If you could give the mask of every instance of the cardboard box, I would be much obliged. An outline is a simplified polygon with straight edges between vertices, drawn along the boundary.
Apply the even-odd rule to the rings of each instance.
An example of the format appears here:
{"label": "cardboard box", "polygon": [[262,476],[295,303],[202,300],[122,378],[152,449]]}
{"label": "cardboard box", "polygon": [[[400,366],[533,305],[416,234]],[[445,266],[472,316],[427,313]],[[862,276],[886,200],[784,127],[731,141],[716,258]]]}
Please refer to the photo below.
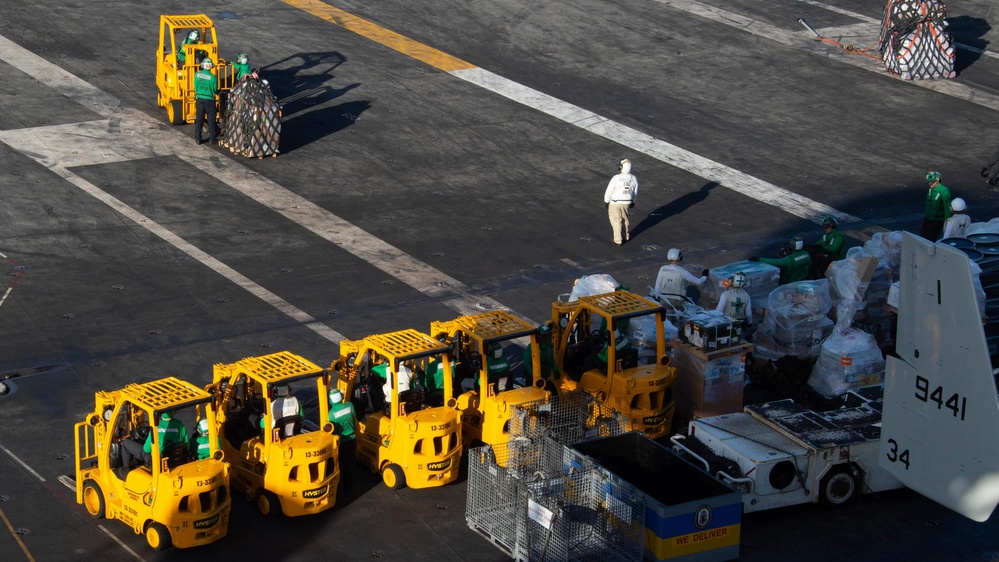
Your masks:
{"label": "cardboard box", "polygon": [[678,342],[673,351],[673,365],[677,371],[674,388],[676,407],[676,413],[686,419],[694,419],[742,411],[746,369],[746,354],[753,349],[752,344],[746,343],[709,352],[705,352],[687,344]]}
{"label": "cardboard box", "polygon": [[872,256],[866,256],[857,261],[857,273],[859,280],[863,283],[869,282],[873,277],[879,263],[877,258]]}

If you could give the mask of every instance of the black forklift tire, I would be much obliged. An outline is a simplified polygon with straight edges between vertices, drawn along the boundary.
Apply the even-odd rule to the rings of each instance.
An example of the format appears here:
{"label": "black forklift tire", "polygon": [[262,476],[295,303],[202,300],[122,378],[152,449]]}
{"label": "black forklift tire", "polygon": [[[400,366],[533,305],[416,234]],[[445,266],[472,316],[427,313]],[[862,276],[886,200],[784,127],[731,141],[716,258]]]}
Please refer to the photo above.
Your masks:
{"label": "black forklift tire", "polygon": [[857,497],[860,487],[860,483],[851,464],[842,464],[831,468],[821,481],[819,492],[822,503],[831,508],[838,508],[852,503]]}
{"label": "black forklift tire", "polygon": [[168,530],[163,524],[152,522],[146,527],[145,535],[148,545],[155,550],[164,550],[168,548],[173,544]]}
{"label": "black forklift tire", "polygon": [[382,473],[383,481],[390,489],[396,490],[405,487],[405,473],[399,465],[395,464],[389,464],[384,468]]}
{"label": "black forklift tire", "polygon": [[280,502],[276,494],[267,490],[261,490],[257,497],[257,507],[261,514],[268,517],[278,517],[281,513],[281,507]]}
{"label": "black forklift tire", "polygon": [[172,100],[168,102],[167,111],[167,118],[172,125],[180,125],[184,124],[183,105],[181,100]]}
{"label": "black forklift tire", "polygon": [[83,497],[85,506],[88,512],[96,519],[104,519],[106,512],[106,505],[102,490],[98,484],[92,480],[87,480],[84,485]]}

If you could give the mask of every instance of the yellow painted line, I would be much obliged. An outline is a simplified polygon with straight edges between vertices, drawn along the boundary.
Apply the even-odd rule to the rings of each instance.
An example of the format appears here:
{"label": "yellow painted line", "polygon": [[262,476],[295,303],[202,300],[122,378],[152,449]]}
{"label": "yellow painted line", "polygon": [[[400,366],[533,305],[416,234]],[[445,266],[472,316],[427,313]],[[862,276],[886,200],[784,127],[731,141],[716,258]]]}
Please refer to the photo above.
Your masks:
{"label": "yellow painted line", "polygon": [[0,518],[2,518],[8,529],[15,540],[21,548],[28,560],[32,562],[35,560],[26,547],[20,538],[16,533],[8,519],[1,509],[0,511]]}
{"label": "yellow painted line", "polygon": [[474,65],[377,25],[371,22],[317,0],[282,0],[290,5],[383,45],[446,72],[476,68]]}

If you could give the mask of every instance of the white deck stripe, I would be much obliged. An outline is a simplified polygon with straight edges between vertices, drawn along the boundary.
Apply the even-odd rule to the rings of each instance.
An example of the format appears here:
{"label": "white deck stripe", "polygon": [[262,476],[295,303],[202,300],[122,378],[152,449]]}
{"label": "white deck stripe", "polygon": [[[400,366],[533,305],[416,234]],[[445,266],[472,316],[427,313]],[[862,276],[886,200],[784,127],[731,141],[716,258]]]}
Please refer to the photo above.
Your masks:
{"label": "white deck stripe", "polygon": [[251,280],[126,204],[50,159],[44,144],[38,142],[29,129],[28,134],[12,135],[8,132],[0,133],[0,140],[22,151],[67,181],[132,221],[198,261],[218,274],[334,343],[341,341],[344,337],[316,319]]}
{"label": "white deck stripe", "polygon": [[137,553],[129,547],[120,539],[105,527],[102,525],[98,525],[99,530],[100,529],[118,544],[121,548],[127,552],[134,558],[139,561],[144,562],[144,559]]}
{"label": "white deck stripe", "polygon": [[157,121],[134,109],[120,107],[119,102],[86,82],[0,36],[0,57],[26,74],[42,81],[69,98],[100,113],[120,120],[117,133],[109,133],[106,120],[0,132],[0,140],[33,158],[88,193],[291,317],[304,323],[331,341],[338,342],[344,337],[212,257],[72,172],[67,168],[163,156],[175,156],[270,208],[424,294],[438,298],[461,314],[475,314],[487,309],[509,309],[494,299],[471,295],[462,283],[252,171],[235,160],[220,158],[211,148],[195,149],[191,141],[176,128]]}
{"label": "white deck stripe", "polygon": [[0,445],[0,449],[8,455],[12,459],[37,479],[41,482],[46,482],[46,479],[44,478],[38,473],[25,463],[11,451],[2,445]]}
{"label": "white deck stripe", "polygon": [[[999,96],[952,79],[940,80],[902,80],[887,73],[883,65],[878,61],[862,55],[848,53],[844,50],[816,40],[809,31],[791,32],[753,19],[745,16],[693,0],[653,0],[663,5],[766,38],[801,51],[838,60],[859,68],[883,75],[901,83],[927,89],[988,108],[999,111]],[[870,41],[875,41],[878,35],[874,35]],[[816,29],[821,35],[823,30]]]}
{"label": "white deck stripe", "polygon": [[581,108],[512,81],[480,68],[452,71],[453,75],[517,102],[526,105],[551,116],[666,163],[722,185],[746,196],[776,207],[788,213],[819,223],[826,216],[833,215],[843,223],[858,222],[859,218],[711,160]]}

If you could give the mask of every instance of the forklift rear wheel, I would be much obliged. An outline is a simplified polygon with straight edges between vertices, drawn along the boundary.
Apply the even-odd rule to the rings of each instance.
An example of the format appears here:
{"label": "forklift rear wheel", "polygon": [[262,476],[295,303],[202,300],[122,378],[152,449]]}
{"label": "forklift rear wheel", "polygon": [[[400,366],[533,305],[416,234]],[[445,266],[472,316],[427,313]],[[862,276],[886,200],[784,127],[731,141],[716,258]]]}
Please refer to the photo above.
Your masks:
{"label": "forklift rear wheel", "polygon": [[831,507],[840,507],[848,504],[855,499],[858,488],[858,481],[852,469],[849,465],[842,465],[832,468],[826,476],[822,479],[820,486],[820,491],[822,502]]}
{"label": "forklift rear wheel", "polygon": [[272,492],[263,489],[257,497],[257,507],[262,515],[275,517],[281,514],[281,510],[280,503],[276,495]]}
{"label": "forklift rear wheel", "polygon": [[169,122],[173,125],[180,125],[184,123],[183,108],[181,100],[171,100],[167,105],[167,117]]}
{"label": "forklift rear wheel", "polygon": [[171,546],[171,540],[168,529],[163,525],[159,523],[150,523],[145,532],[145,535],[148,545],[155,550],[163,550]]}
{"label": "forklift rear wheel", "polygon": [[405,474],[399,465],[395,464],[389,464],[384,469],[382,475],[384,483],[391,489],[396,490],[405,486]]}
{"label": "forklift rear wheel", "polygon": [[88,480],[85,484],[83,493],[84,503],[87,510],[94,518],[101,519],[105,517],[105,500],[99,485],[92,480]]}

